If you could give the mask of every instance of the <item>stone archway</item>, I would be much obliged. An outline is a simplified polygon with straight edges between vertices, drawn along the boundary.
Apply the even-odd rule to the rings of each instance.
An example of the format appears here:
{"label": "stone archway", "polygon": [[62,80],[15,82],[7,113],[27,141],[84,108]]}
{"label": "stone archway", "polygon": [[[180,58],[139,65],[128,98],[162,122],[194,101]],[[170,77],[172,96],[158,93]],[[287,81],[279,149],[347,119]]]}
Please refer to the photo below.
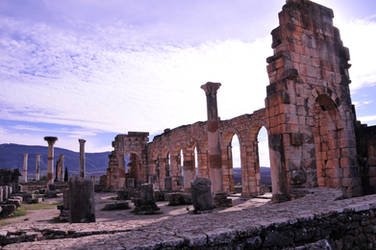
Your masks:
{"label": "stone archway", "polygon": [[345,149],[345,145],[341,145],[341,142],[344,138],[344,128],[342,120],[336,105],[329,96],[322,94],[317,97],[314,109],[314,118],[315,124],[312,130],[313,130],[316,158],[316,163],[317,179],[319,187],[328,187],[337,188],[342,186],[342,173],[340,161],[341,149]]}

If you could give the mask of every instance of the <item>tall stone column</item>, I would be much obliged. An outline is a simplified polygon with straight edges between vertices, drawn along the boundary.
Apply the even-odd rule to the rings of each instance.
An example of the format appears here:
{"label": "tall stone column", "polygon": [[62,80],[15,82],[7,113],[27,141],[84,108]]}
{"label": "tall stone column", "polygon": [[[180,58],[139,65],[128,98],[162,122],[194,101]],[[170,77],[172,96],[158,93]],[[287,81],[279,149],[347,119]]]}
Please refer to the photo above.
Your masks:
{"label": "tall stone column", "polygon": [[221,85],[220,83],[216,83],[208,82],[200,87],[205,91],[207,102],[207,112],[208,120],[207,124],[208,144],[209,170],[212,183],[212,191],[214,194],[218,193],[223,192],[222,174],[221,155],[220,143],[219,132],[219,121],[217,109],[217,91]]}
{"label": "tall stone column", "polygon": [[36,176],[35,178],[38,182],[40,179],[40,154],[36,154]]}
{"label": "tall stone column", "polygon": [[63,180],[62,175],[62,174],[64,167],[64,155],[62,154],[60,154],[57,162],[56,175],[56,179],[54,180],[58,181],[62,181]]}
{"label": "tall stone column", "polygon": [[44,137],[44,140],[48,142],[48,155],[47,174],[47,187],[49,187],[49,185],[54,183],[54,165],[53,167],[54,161],[54,144],[57,140],[58,139],[57,137],[47,136],[48,137]]}
{"label": "tall stone column", "polygon": [[26,153],[24,154],[23,169],[23,178],[25,183],[27,183],[27,176],[28,160],[28,153]]}
{"label": "tall stone column", "polygon": [[85,156],[85,144],[86,140],[82,139],[79,139],[80,149],[80,167],[79,171],[80,173],[80,177],[85,178],[86,174]]}
{"label": "tall stone column", "polygon": [[59,181],[64,181],[65,173],[64,157],[64,156],[63,154],[61,165],[62,166],[61,169],[61,174],[60,172],[61,180]]}

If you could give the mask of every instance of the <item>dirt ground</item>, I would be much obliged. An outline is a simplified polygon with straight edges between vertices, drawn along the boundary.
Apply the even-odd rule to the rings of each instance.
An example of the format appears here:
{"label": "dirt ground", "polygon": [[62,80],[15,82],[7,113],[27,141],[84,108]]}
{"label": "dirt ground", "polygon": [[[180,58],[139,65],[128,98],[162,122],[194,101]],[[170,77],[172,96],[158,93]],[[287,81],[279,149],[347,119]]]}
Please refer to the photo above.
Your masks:
{"label": "dirt ground", "polygon": [[[138,219],[142,225],[143,225],[160,220],[164,220],[174,216],[188,213],[193,210],[193,205],[169,206],[167,201],[157,202],[158,207],[160,207],[162,212],[161,214],[153,215],[136,215],[131,212],[134,207],[132,201],[128,201],[131,209],[124,210],[102,211],[102,209],[107,203],[121,202],[114,200],[116,193],[95,193],[96,209],[96,222],[107,222],[128,221],[137,224]],[[17,223],[28,224],[52,224],[54,218],[58,217],[60,212],[55,205],[49,209],[27,210],[27,214],[23,216],[1,220],[0,223],[2,225]],[[238,211],[247,208],[260,206],[270,201],[269,196],[267,195],[263,197],[250,199],[244,199],[235,194],[229,197],[233,200],[233,207],[221,210],[217,212],[223,212]],[[56,198],[46,199],[44,203],[56,204],[62,202],[62,197]]]}

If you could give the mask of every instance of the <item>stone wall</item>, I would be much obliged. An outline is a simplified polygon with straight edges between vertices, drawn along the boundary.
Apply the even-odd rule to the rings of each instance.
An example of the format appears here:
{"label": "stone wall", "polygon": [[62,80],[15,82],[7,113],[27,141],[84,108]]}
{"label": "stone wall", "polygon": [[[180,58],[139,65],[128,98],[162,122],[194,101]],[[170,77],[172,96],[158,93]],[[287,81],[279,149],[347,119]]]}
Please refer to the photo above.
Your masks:
{"label": "stone wall", "polygon": [[280,182],[273,184],[273,194],[279,198],[288,197],[292,188],[299,187],[325,186],[337,188],[341,187],[347,196],[361,195],[361,188],[356,155],[355,130],[355,112],[351,103],[349,87],[350,82],[348,71],[349,50],[343,46],[338,29],[333,26],[333,10],[307,0],[288,0],[279,14],[280,26],[272,31],[274,56],[267,58],[268,64],[267,68],[270,84],[267,88],[266,109],[267,125],[272,143],[270,152],[272,175],[277,176]]}
{"label": "stone wall", "polygon": [[[174,129],[166,129],[163,134],[154,137],[153,141],[149,143],[142,139],[138,139],[134,135],[142,134],[142,132],[131,132],[126,135],[118,135],[113,143],[114,149],[110,156],[109,167],[107,171],[107,187],[114,190],[124,187],[126,181],[125,166],[120,163],[124,161],[124,156],[128,151],[138,159],[144,159],[137,162],[138,167],[134,166],[133,162],[131,159],[128,178],[148,181],[154,184],[156,189],[167,190],[166,179],[171,183],[171,191],[189,191],[191,182],[197,177],[195,169],[198,168],[198,177],[210,178],[208,165],[207,126],[207,122],[198,122],[193,124],[181,126]],[[225,192],[234,192],[234,186],[232,166],[231,144],[234,134],[238,136],[240,145],[241,157],[242,179],[242,196],[248,196],[257,195],[259,192],[260,180],[260,169],[258,157],[258,147],[257,136],[261,127],[265,125],[265,110],[261,109],[251,114],[246,114],[227,120],[220,121],[219,128],[223,175],[223,184]],[[195,163],[194,151],[195,147],[197,152],[198,167]],[[183,154],[183,159],[181,159],[181,151]],[[134,169],[138,171],[131,171]]]}

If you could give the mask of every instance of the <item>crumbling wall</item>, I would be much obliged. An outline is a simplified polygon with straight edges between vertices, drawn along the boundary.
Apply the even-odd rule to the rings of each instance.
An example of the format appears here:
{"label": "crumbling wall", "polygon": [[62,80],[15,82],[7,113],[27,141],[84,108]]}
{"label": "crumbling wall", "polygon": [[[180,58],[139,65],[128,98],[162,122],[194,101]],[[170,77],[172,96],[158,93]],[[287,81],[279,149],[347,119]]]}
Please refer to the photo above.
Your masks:
{"label": "crumbling wall", "polygon": [[[122,188],[126,185],[127,181],[126,179],[132,179],[132,185],[137,185],[148,181],[148,170],[146,149],[146,145],[148,141],[149,132],[130,132],[127,134],[121,134],[117,135],[112,143],[114,150],[109,156],[109,166],[107,170],[107,188],[114,190],[118,190]],[[130,161],[126,167],[125,165],[127,156]]]}
{"label": "crumbling wall", "polygon": [[307,0],[288,0],[279,14],[280,26],[272,31],[274,56],[267,58],[268,64],[267,68],[270,84],[267,88],[266,109],[267,125],[269,129],[271,166],[272,174],[279,181],[273,185],[274,199],[287,199],[292,188],[299,187],[325,186],[329,187],[342,188],[347,196],[361,195],[361,188],[356,156],[354,123],[355,119],[355,113],[352,106],[348,84],[350,83],[348,71],[349,50],[342,45],[338,29],[332,23],[333,14],[332,10]]}

